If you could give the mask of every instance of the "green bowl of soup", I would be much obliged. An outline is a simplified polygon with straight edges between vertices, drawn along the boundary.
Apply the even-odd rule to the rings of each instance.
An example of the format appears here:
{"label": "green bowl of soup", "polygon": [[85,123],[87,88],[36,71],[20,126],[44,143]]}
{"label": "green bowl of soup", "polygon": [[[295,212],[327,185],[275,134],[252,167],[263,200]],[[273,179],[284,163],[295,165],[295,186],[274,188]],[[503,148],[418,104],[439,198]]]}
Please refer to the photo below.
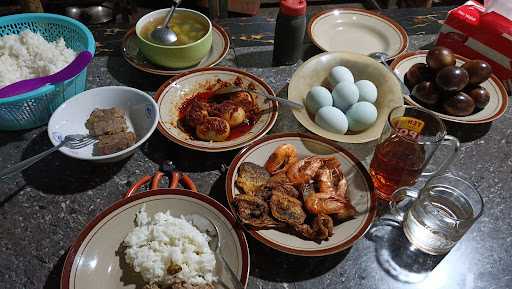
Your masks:
{"label": "green bowl of soup", "polygon": [[181,8],[177,8],[174,14],[170,24],[179,39],[171,46],[166,46],[155,43],[151,38],[151,32],[158,26],[162,24],[169,9],[163,9],[151,12],[142,17],[136,24],[136,32],[139,42],[139,48],[146,58],[155,64],[171,68],[184,68],[193,66],[200,62],[208,53],[212,44],[212,25],[209,19],[205,15],[193,10]]}

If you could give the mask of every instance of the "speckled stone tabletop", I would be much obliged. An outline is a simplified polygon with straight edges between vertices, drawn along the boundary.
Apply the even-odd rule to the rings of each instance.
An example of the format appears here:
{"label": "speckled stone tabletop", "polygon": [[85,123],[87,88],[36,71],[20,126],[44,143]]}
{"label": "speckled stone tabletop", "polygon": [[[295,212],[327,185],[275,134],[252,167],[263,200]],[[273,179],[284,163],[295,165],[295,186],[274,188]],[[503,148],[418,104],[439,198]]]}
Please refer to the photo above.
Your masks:
{"label": "speckled stone tabletop", "polygon": [[[379,236],[365,236],[350,249],[327,257],[298,257],[277,252],[249,238],[251,265],[248,289],[265,288],[359,288],[378,289],[415,288],[512,289],[512,220],[510,212],[512,205],[512,110],[510,106],[503,117],[489,125],[467,127],[448,124],[449,132],[463,140],[460,156],[451,168],[476,184],[484,199],[485,210],[482,216],[458,244],[439,264],[425,281],[415,284],[401,283],[389,277],[376,260],[376,255],[386,250],[397,253],[401,250],[391,229]],[[190,151],[168,141],[157,131],[130,159],[114,164],[96,164],[71,159],[59,153],[55,153],[21,173],[0,181],[0,288],[34,288],[59,289],[59,280],[67,250],[87,222],[122,196],[129,186],[143,176],[155,172],[158,161],[171,159],[196,182],[200,191],[213,197],[225,204],[224,165],[228,165],[237,151],[211,154]],[[221,65],[240,67],[264,79],[280,97],[286,97],[288,82],[297,66],[271,67],[273,16],[237,19],[227,19],[220,22],[231,35],[232,47]],[[88,70],[88,88],[110,85],[131,86],[153,93],[165,79],[137,71],[122,59],[119,52],[119,41],[127,29],[97,27],[93,29],[98,41],[98,53]],[[382,12],[395,19],[405,27],[410,37],[409,49],[414,50],[430,46],[448,9],[439,8],[433,10],[415,9],[387,11]],[[31,130],[14,132],[0,132],[0,170],[51,147],[45,127]],[[281,108],[277,122],[271,132],[305,131],[288,110]],[[374,143],[358,144],[341,144],[367,165],[374,148]],[[306,40],[305,59],[319,52]]]}

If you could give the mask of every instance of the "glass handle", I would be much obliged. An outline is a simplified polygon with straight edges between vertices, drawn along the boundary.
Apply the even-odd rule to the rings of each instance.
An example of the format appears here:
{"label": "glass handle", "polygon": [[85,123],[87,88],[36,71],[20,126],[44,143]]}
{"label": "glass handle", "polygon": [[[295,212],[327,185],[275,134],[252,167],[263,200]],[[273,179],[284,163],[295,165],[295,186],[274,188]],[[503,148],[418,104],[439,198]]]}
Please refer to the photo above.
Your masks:
{"label": "glass handle", "polygon": [[[398,189],[392,194],[390,202],[389,202],[391,214],[400,222],[402,221],[406,212],[406,208],[410,207],[411,202],[417,199],[419,195],[419,191],[415,189],[407,187],[403,187]],[[403,201],[407,200],[408,198],[408,202],[402,203]]]}
{"label": "glass handle", "polygon": [[453,147],[453,151],[447,159],[436,169],[430,172],[424,172],[423,171],[422,176],[432,176],[442,172],[446,170],[456,158],[460,149],[460,143],[458,139],[457,138],[450,135],[446,135],[441,143],[443,145],[449,145]]}

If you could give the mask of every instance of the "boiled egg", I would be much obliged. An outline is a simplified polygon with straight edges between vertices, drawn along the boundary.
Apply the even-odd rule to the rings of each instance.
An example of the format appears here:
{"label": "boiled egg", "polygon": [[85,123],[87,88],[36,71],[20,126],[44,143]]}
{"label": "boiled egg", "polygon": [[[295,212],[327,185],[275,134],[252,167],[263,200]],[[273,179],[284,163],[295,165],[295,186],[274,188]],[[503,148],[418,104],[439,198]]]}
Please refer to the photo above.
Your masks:
{"label": "boiled egg", "polygon": [[377,118],[378,114],[376,107],[370,102],[363,101],[354,104],[350,108],[346,113],[346,117],[348,121],[348,126],[350,130],[355,132],[362,131],[372,126],[375,122]]}
{"label": "boiled egg", "polygon": [[346,111],[349,107],[358,102],[359,96],[359,91],[357,87],[353,82],[347,81],[342,81],[336,85],[332,92],[333,102],[334,106],[342,110],[342,111]]}
{"label": "boiled egg", "polygon": [[357,87],[359,92],[359,100],[357,101],[364,101],[369,102],[374,104],[377,99],[378,94],[377,87],[371,81],[367,80],[360,80],[354,83]]}
{"label": "boiled egg", "polygon": [[347,119],[345,115],[342,111],[335,107],[330,106],[326,106],[319,109],[315,117],[315,122],[321,127],[329,131],[336,133],[345,134],[348,129],[348,123]]}
{"label": "boiled egg", "polygon": [[334,87],[339,83],[343,81],[349,81],[353,83],[354,81],[354,77],[352,73],[347,67],[341,66],[336,66],[331,69],[331,70],[328,77],[328,80],[331,86]]}
{"label": "boiled egg", "polygon": [[333,102],[332,96],[328,89],[321,86],[314,86],[308,93],[305,101],[305,105],[308,111],[313,114],[316,114],[319,109],[326,106],[332,106]]}

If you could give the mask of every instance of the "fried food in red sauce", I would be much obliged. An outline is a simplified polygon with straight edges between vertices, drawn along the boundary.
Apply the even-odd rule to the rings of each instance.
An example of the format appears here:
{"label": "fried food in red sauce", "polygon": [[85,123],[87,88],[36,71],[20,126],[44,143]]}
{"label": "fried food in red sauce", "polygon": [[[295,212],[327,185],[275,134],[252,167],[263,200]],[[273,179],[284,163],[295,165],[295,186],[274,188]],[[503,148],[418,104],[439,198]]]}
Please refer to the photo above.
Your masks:
{"label": "fried food in red sauce", "polygon": [[194,128],[204,122],[208,116],[209,105],[205,102],[201,102],[196,100],[192,100],[188,109],[185,114],[185,119],[187,123],[190,127]]}
{"label": "fried food in red sauce", "polygon": [[276,228],[279,224],[277,221],[270,217],[269,212],[269,208],[266,202],[258,197],[252,195],[246,194],[241,194],[236,196],[235,196],[233,205],[237,208],[238,215],[243,222],[256,228],[260,229],[271,228]]}
{"label": "fried food in red sauce", "polygon": [[257,109],[256,100],[255,96],[251,93],[243,91],[239,91],[241,92],[236,92],[229,94],[229,97],[232,102],[237,105],[241,107],[247,112],[256,110]]}
{"label": "fried food in red sauce", "polygon": [[[177,124],[180,129],[194,137],[202,140],[213,141],[223,141],[239,137],[249,132],[258,120],[260,116],[259,108],[256,101],[256,96],[247,92],[241,92],[222,94],[216,94],[214,89],[233,85],[218,79],[216,84],[212,86],[208,86],[205,91],[199,92],[184,101],[179,108],[179,118]],[[208,132],[204,129],[210,127],[204,124],[211,117],[215,117],[223,119],[228,123],[230,130],[226,138],[220,131]],[[196,127],[201,126],[202,132],[201,136],[197,135]]]}
{"label": "fried food in red sauce", "polygon": [[[295,147],[289,144],[278,146],[266,161],[265,166],[266,174],[264,179],[259,179],[257,185],[236,196],[235,200],[239,203],[244,199],[245,205],[242,209],[238,205],[237,210],[239,215],[246,219],[246,223],[255,223],[254,213],[257,212],[257,224],[261,224],[263,219],[266,224],[270,223],[278,229],[286,229],[303,238],[320,242],[332,236],[333,232],[334,221],[341,222],[354,217],[358,213],[351,204],[347,194],[348,182],[342,172],[340,161],[334,157],[309,156],[299,160]],[[242,163],[239,170],[239,178],[245,174],[249,166],[256,166],[261,174],[263,168],[251,163]],[[267,210],[270,206],[270,216]]]}
{"label": "fried food in red sauce", "polygon": [[303,223],[306,218],[306,214],[302,208],[302,203],[297,199],[286,194],[279,192],[273,191],[272,196],[270,201],[270,205],[272,216],[278,220],[288,224],[294,225],[298,225]]}
{"label": "fried food in red sauce", "polygon": [[223,119],[216,117],[207,117],[203,122],[197,125],[195,131],[198,138],[205,141],[222,141],[226,140],[229,136],[230,132],[230,127],[227,121]]}
{"label": "fried food in red sauce", "polygon": [[262,189],[268,181],[270,176],[266,170],[262,167],[250,162],[243,162],[238,169],[238,175],[236,181],[236,185],[246,193],[249,194],[254,194],[258,191]]}
{"label": "fried food in red sauce", "polygon": [[297,156],[297,152],[294,146],[289,144],[284,144],[276,148],[265,163],[265,167],[268,172],[272,174],[277,174],[288,170],[288,168],[298,161]]}
{"label": "fried food in red sauce", "polygon": [[230,101],[225,101],[219,104],[211,104],[210,106],[209,115],[221,118],[227,121],[231,128],[235,127],[243,123],[246,118],[245,110],[241,107]]}

